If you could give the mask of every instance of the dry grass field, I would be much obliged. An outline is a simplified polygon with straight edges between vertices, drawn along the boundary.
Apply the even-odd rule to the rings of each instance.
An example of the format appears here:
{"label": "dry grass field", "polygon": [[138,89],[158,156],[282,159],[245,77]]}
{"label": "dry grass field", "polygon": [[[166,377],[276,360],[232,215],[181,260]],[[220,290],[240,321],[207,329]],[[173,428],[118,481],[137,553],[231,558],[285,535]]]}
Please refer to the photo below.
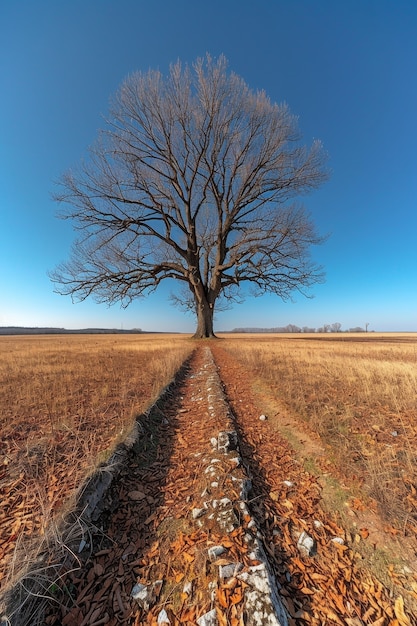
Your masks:
{"label": "dry grass field", "polygon": [[81,481],[109,456],[116,443],[122,439],[132,427],[134,418],[148,407],[174,375],[193,347],[188,337],[171,335],[72,335],[0,336],[0,482],[2,502],[0,513],[0,585],[11,581],[21,566],[22,550],[16,552],[16,547],[24,548],[32,537],[41,537],[54,518],[65,509]]}
{"label": "dry grass field", "polygon": [[257,388],[272,393],[304,430],[320,438],[326,452],[324,458],[318,459],[319,471],[326,471],[326,464],[330,462],[342,481],[350,486],[360,499],[379,512],[391,533],[416,534],[417,527],[417,334],[360,334],[296,335],[226,335],[224,345],[248,369],[252,371]]}
{"label": "dry grass field", "polygon": [[[130,432],[135,417],[150,406],[196,345],[187,335],[80,335],[0,336],[0,460],[0,485],[2,500],[0,515],[0,591],[13,581],[27,564],[34,560],[36,546],[74,502],[74,494],[82,481],[109,457],[116,444]],[[306,434],[319,444],[310,459],[307,444],[302,455],[311,464],[306,468],[322,476],[336,476],[342,486],[347,486],[352,497],[351,508],[375,511],[380,515],[387,531],[397,539],[417,534],[417,334],[360,334],[296,335],[223,335],[218,345],[229,353],[249,372],[262,406],[291,442],[291,433]]]}

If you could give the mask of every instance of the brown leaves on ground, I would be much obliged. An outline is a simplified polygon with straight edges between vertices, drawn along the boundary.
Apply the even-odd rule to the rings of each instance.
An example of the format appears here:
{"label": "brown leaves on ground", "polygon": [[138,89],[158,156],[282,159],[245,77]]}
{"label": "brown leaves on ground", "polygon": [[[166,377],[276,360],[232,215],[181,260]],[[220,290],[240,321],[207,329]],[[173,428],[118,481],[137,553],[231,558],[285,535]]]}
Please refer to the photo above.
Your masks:
{"label": "brown leaves on ground", "polygon": [[[389,591],[362,568],[360,556],[348,542],[343,529],[320,509],[320,488],[315,478],[304,471],[286,443],[271,426],[269,422],[259,422],[260,409],[250,392],[251,386],[250,374],[223,349],[216,345],[213,352],[241,433],[243,454],[250,467],[257,495],[261,496],[254,507],[264,535],[268,552],[275,560],[275,571],[282,588],[281,592],[293,626],[305,624],[322,625],[356,624],[381,624],[385,626],[397,626],[402,618],[403,597],[399,596],[395,602],[391,599]],[[296,538],[303,530],[312,536],[317,544],[317,554],[312,557],[302,556],[297,549]],[[368,531],[364,526],[360,531],[361,538],[366,539]]]}
{"label": "brown leaves on ground", "polygon": [[[162,411],[167,423],[158,420],[148,424],[149,445],[136,450],[117,483],[112,486],[112,514],[103,521],[103,530],[92,537],[91,556],[86,556],[82,569],[68,573],[60,585],[59,610],[51,609],[45,620],[46,626],[90,626],[123,624],[157,626],[159,612],[164,608],[172,625],[195,625],[198,618],[215,605],[219,625],[242,626],[245,585],[235,577],[219,582],[218,575],[219,562],[210,563],[206,554],[209,546],[222,545],[227,549],[227,560],[247,564],[244,525],[227,534],[210,527],[197,528],[189,515],[198,496],[208,484],[202,471],[201,454],[207,451],[212,434],[207,399],[194,374],[205,364],[200,348],[192,359],[190,375]],[[253,485],[250,509],[262,534],[265,549],[280,587],[280,594],[288,613],[290,626],[411,626],[402,596],[392,599],[387,589],[361,567],[356,553],[339,524],[321,509],[321,489],[315,478],[303,470],[288,445],[266,421],[259,422],[260,409],[251,393],[251,377],[220,345],[211,347],[235,415],[243,460],[248,467]],[[130,595],[135,582],[148,584],[162,579],[163,584],[154,590],[155,604],[148,609],[140,608]],[[310,557],[300,553],[297,543],[303,531],[313,538],[315,547]],[[214,601],[208,592],[212,582],[216,582]],[[359,531],[365,541],[366,526]]]}
{"label": "brown leaves on ground", "polygon": [[[166,336],[163,340],[147,335],[73,335],[0,337],[2,356],[0,363],[0,408],[1,420],[0,443],[0,486],[2,497],[0,513],[0,590],[8,579],[12,579],[26,559],[36,559],[36,549],[29,546],[30,541],[42,536],[85,478],[110,452],[120,435],[131,429],[135,415],[148,406],[155,392],[170,380],[191,349],[186,339]],[[19,553],[14,555],[17,546]]]}

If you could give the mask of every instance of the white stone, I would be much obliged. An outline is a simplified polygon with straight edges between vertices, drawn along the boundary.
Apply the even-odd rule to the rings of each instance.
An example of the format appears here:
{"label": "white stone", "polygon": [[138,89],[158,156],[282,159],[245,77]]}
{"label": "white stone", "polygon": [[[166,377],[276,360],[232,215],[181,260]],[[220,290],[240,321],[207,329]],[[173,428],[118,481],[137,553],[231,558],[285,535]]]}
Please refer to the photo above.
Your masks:
{"label": "white stone", "polygon": [[303,531],[298,539],[297,546],[300,551],[308,556],[312,556],[315,552],[315,542],[313,538],[304,531]]}
{"label": "white stone", "polygon": [[345,543],[343,538],[339,537],[335,537],[331,539],[331,542],[336,543],[340,545],[343,545]]}
{"label": "white stone", "polygon": [[271,581],[265,563],[259,565],[250,567],[249,571],[241,573],[236,577],[248,583],[248,587],[245,591],[245,608],[248,615],[247,626],[288,626],[288,622],[285,610],[278,595],[276,590],[271,586]]}
{"label": "white stone", "polygon": [[138,583],[134,586],[131,593],[131,597],[138,602],[139,606],[141,606],[144,610],[148,611],[150,607],[151,607],[155,600],[155,590],[158,586],[162,585],[162,581],[156,581],[156,582],[148,586]]}
{"label": "white stone", "polygon": [[243,567],[242,563],[230,563],[225,565],[221,565],[219,568],[219,576],[221,580],[224,580],[236,576]]}
{"label": "white stone", "polygon": [[192,594],[193,587],[193,583],[192,581],[188,581],[184,583],[183,589],[183,593],[190,595]]}
{"label": "white stone", "polygon": [[159,624],[161,624],[170,625],[171,623],[165,610],[166,609],[162,609],[158,615],[157,622]]}
{"label": "white stone", "polygon": [[198,626],[218,626],[217,614],[216,609],[213,609],[205,614],[198,618],[197,621]]}
{"label": "white stone", "polygon": [[259,420],[264,421],[268,420],[267,419],[267,416],[265,414],[261,414],[263,415],[260,415]]}
{"label": "white stone", "polygon": [[140,583],[136,583],[132,589],[131,593],[131,597],[135,599],[143,597],[147,591],[147,587]]}
{"label": "white stone", "polygon": [[238,440],[236,431],[221,431],[218,435],[218,439],[217,439],[219,451],[226,453],[233,450],[237,450],[238,446]]}
{"label": "white stone", "polygon": [[209,558],[211,561],[215,561],[220,555],[226,552],[226,548],[225,547],[221,545],[216,545],[218,546],[213,546],[208,549],[208,554]]}

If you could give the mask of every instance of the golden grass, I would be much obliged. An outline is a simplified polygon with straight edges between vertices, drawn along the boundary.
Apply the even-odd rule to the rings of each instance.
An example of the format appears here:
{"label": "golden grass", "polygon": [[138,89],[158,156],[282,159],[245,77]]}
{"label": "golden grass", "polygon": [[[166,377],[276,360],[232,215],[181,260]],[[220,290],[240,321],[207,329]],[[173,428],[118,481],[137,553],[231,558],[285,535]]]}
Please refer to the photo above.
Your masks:
{"label": "golden grass", "polygon": [[228,336],[224,346],[254,373],[254,377],[271,389],[276,398],[296,416],[304,427],[318,434],[326,447],[328,455],[341,474],[378,505],[379,510],[388,522],[407,532],[416,532],[417,521],[417,334],[373,334],[354,335],[342,334],[320,335],[250,335]]}
{"label": "golden grass", "polygon": [[194,347],[188,337],[177,335],[86,335],[0,336],[0,464],[0,483],[2,491],[2,506],[0,510],[0,581],[13,579],[14,552],[17,545],[23,546],[33,537],[41,537],[50,523],[63,508],[85,477],[110,455],[115,446],[132,428],[135,416],[146,410],[172,378]]}

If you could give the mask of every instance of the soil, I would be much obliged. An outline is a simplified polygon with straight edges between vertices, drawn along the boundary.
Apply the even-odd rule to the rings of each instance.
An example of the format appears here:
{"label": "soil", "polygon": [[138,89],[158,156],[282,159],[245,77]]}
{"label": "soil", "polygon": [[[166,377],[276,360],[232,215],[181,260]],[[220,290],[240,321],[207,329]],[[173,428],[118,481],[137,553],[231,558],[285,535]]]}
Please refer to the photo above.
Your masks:
{"label": "soil", "polygon": [[[46,602],[34,609],[29,602],[16,616],[13,623],[52,626],[79,626],[161,624],[194,624],[210,611],[215,610],[216,624],[237,626],[256,622],[245,611],[246,584],[236,575],[219,579],[219,566],[239,562],[245,572],[253,562],[245,536],[249,535],[254,522],[268,559],[274,582],[287,612],[289,626],[362,626],[411,626],[417,619],[413,603],[417,596],[417,581],[411,572],[392,570],[391,585],[384,584],[367,568],[359,544],[371,541],[364,528],[372,528],[366,510],[351,507],[358,529],[356,535],[343,526],[339,515],[328,511],[323,502],[324,478],[305,471],[301,457],[280,432],[286,426],[304,449],[305,455],[322,458],[325,453],[318,442],[277,409],[270,415],[254,390],[250,374],[222,348],[221,342],[202,343],[195,352],[171,395],[139,423],[141,434],[119,476],[112,484],[107,496],[108,507],[82,541],[66,564],[66,569],[48,590]],[[214,483],[204,469],[219,455],[213,449],[213,437],[232,427],[237,432],[242,463],[241,478],[249,477],[253,486],[247,501],[250,516],[245,514],[231,531],[205,516],[200,519],[192,512],[203,508],[203,498],[216,499],[228,498],[238,507],[239,496],[230,479],[236,454],[223,460]],[[152,600],[145,607],[132,597],[132,590],[138,583],[152,589]],[[226,555],[213,562],[207,557],[208,548],[219,545],[225,547]],[[211,377],[213,357],[222,383],[221,389],[213,385]],[[311,539],[307,550],[302,537]]]}

